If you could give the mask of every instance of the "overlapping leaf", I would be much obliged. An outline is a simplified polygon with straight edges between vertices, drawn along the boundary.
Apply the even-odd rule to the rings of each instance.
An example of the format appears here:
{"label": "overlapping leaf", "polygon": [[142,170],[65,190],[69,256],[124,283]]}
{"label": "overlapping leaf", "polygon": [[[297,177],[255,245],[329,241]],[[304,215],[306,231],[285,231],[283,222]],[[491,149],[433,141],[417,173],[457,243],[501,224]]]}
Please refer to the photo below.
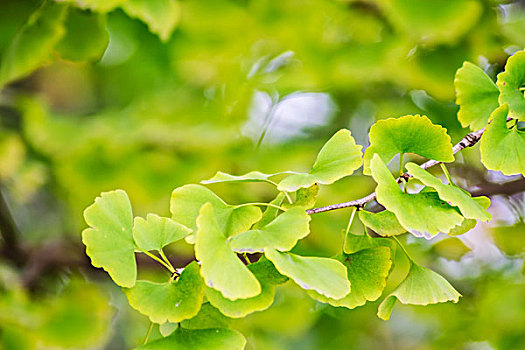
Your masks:
{"label": "overlapping leaf", "polygon": [[378,154],[383,161],[387,164],[397,153],[412,153],[443,162],[450,162],[454,160],[451,139],[444,128],[438,125],[434,125],[426,116],[414,115],[409,115],[398,118],[391,118],[384,120],[380,120],[371,127],[369,135],[370,139],[370,145],[365,152],[364,159],[364,174],[371,175],[370,162],[374,154]]}
{"label": "overlapping leaf", "polygon": [[108,12],[116,8],[127,0],[60,0],[69,3],[73,3],[80,8],[87,9],[99,12]]}
{"label": "overlapping leaf", "polygon": [[485,74],[481,68],[469,62],[464,62],[463,66],[457,70],[454,82],[456,90],[456,102],[460,107],[458,114],[458,118],[463,127],[470,126],[471,130],[478,130],[486,126],[491,114],[499,105],[498,101],[499,91],[495,83]]}
{"label": "overlapping leaf", "polygon": [[180,276],[176,281],[163,283],[157,283],[139,280],[134,287],[123,289],[131,306],[143,314],[149,317],[151,322],[162,324],[168,321],[174,323],[191,318],[198,314],[201,306],[204,294],[205,286],[199,271],[199,266],[196,262],[192,262],[185,268]]}
{"label": "overlapping leaf", "polygon": [[472,198],[470,194],[462,189],[452,184],[444,185],[440,180],[421,168],[417,164],[411,163],[407,163],[406,168],[411,175],[423,183],[424,185],[435,189],[439,195],[440,198],[452,205],[458,207],[464,217],[468,219],[475,219],[483,221],[487,221],[491,219],[491,216],[483,206]]}
{"label": "overlapping leaf", "polygon": [[0,71],[0,85],[26,76],[34,70],[45,64],[51,62],[51,55],[56,44],[60,41],[64,34],[64,20],[67,10],[67,6],[53,1],[44,1],[40,7],[34,12],[26,23],[20,28],[10,44],[5,50],[1,60]]}
{"label": "overlapping leaf", "polygon": [[267,182],[273,184],[275,183],[268,179],[281,173],[269,174],[265,174],[257,171],[253,171],[243,175],[237,176],[218,171],[211,179],[201,181],[202,184],[208,184],[228,182],[236,183],[249,182]]}
{"label": "overlapping leaf", "polygon": [[237,252],[264,252],[265,248],[271,248],[283,251],[288,251],[292,249],[299,240],[305,237],[309,234],[309,227],[310,217],[305,211],[303,207],[294,207],[280,215],[274,220],[265,226],[257,229],[253,229],[237,235],[230,237],[230,245],[233,250]]}
{"label": "overlapping leaf", "polygon": [[499,171],[506,175],[521,174],[525,176],[525,132],[520,131],[516,126],[509,128],[507,126],[506,120],[508,113],[508,105],[503,105],[494,111],[492,115],[492,121],[489,125],[481,138],[480,145],[481,160],[487,169]]}
{"label": "overlapping leaf", "polygon": [[[196,220],[199,214],[199,210],[204,204],[209,202],[213,207],[216,219],[221,231],[227,236],[232,236],[245,231],[249,230],[254,223],[261,219],[262,213],[258,207],[252,206],[235,207],[227,204],[210,190],[203,186],[190,184],[178,188],[174,190],[171,197],[170,208],[171,213],[174,220],[186,226],[196,232]],[[194,234],[187,237],[187,242],[194,243]]]}
{"label": "overlapping leaf", "polygon": [[351,292],[346,296],[338,300],[324,296],[314,291],[309,291],[308,294],[315,299],[329,304],[333,306],[342,306],[351,309],[363,305],[368,301],[372,301],[376,300],[380,297],[385,286],[387,277],[392,264],[391,257],[391,251],[388,247],[382,246],[383,247],[369,248],[350,254],[341,254],[335,258],[347,267],[347,277],[351,284]]}
{"label": "overlapping leaf", "polygon": [[363,210],[358,212],[359,218],[364,225],[372,230],[382,236],[393,236],[402,234],[406,232],[406,230],[399,222],[396,217],[394,213],[387,210],[384,210],[378,213],[374,213]]}
{"label": "overlapping leaf", "polygon": [[192,350],[207,350],[211,349],[220,350],[240,350],[244,349],[247,340],[238,332],[234,330],[222,328],[201,329],[191,330],[180,327],[167,337],[155,340],[135,349],[140,350],[171,350],[175,349]]}
{"label": "overlapping leaf", "polygon": [[197,223],[198,229],[196,234],[195,251],[196,258],[201,262],[201,273],[209,287],[213,288],[221,292],[223,296],[231,300],[250,298],[258,295],[261,291],[261,285],[257,279],[237,257],[230,247],[226,237],[220,227],[214,211],[214,207],[211,203],[207,203],[201,208]]}
{"label": "overlapping leaf", "polygon": [[275,199],[270,202],[270,204],[274,205],[272,206],[267,206],[267,207],[264,212],[261,219],[253,226],[253,229],[257,229],[265,226],[276,218],[281,209],[279,209],[275,207],[274,206],[281,206],[285,197],[285,195],[283,192],[279,192]]}
{"label": "overlapping leaf", "polygon": [[439,198],[439,195],[435,192],[428,192],[413,194],[409,194],[402,191],[385,164],[378,155],[374,155],[370,164],[370,168],[374,179],[378,184],[376,190],[378,202],[388,210],[395,214],[400,224],[408,231],[418,237],[423,237],[430,238],[439,232],[447,233],[453,228],[461,223],[464,218],[459,214],[455,208]]}
{"label": "overlapping leaf", "polygon": [[449,301],[458,302],[461,296],[450,284],[447,280],[435,272],[431,270],[411,262],[410,271],[403,281],[390,295],[386,297],[380,305],[377,314],[381,319],[388,320],[392,312],[396,302],[399,300],[402,304],[423,305],[441,303]]}
{"label": "overlapping leaf", "polygon": [[179,3],[175,0],[127,0],[122,3],[121,7],[129,16],[138,18],[147,24],[150,31],[158,35],[162,41],[167,42],[180,19],[181,11]]}
{"label": "overlapping leaf", "polygon": [[521,121],[525,121],[525,99],[523,87],[525,86],[525,51],[518,51],[508,59],[505,67],[505,71],[499,74],[497,78],[497,85],[500,91],[499,100],[500,104],[509,104],[509,115],[514,118],[517,118]]}
{"label": "overlapping leaf", "polygon": [[265,256],[272,262],[280,273],[290,278],[302,288],[308,290],[313,290],[329,298],[340,299],[347,295],[350,291],[350,283],[347,278],[347,274],[346,267],[340,262],[334,259],[315,257],[305,257],[286,252],[282,252],[272,249],[265,249]]}
{"label": "overlapping leaf", "polygon": [[117,190],[103,193],[95,199],[95,203],[88,207],[84,212],[84,216],[87,224],[92,227],[85,229],[82,233],[82,240],[86,247],[86,253],[91,259],[92,265],[96,267],[101,267],[108,272],[111,277],[116,284],[123,287],[131,287],[135,286],[137,271],[135,257],[135,246],[132,229],[133,220],[131,204],[127,195],[123,190]]}
{"label": "overlapping leaf", "polygon": [[[469,231],[475,227],[477,223],[477,220],[473,219],[465,219],[461,224],[455,227],[448,232],[449,237],[450,236],[457,236],[465,233]],[[488,209],[491,203],[490,199],[487,197],[482,196],[478,197],[474,197],[473,200],[475,201],[481,206],[485,209]]]}
{"label": "overlapping leaf", "polygon": [[155,214],[148,214],[146,220],[140,217],[135,217],[134,222],[133,233],[134,239],[138,247],[146,251],[155,250],[160,251],[165,246],[181,239],[185,237],[191,233],[191,230],[185,226],[165,217],[161,217]]}
{"label": "overlapping leaf", "polygon": [[294,192],[300,188],[308,188],[316,183],[323,184],[330,184],[342,178],[350,175],[362,165],[362,154],[361,150],[362,146],[356,144],[349,130],[341,129],[322,147],[312,168],[309,173],[299,173],[291,175],[281,181],[278,186],[278,190],[290,192]]}
{"label": "overlapping leaf", "polygon": [[240,299],[233,301],[223,297],[221,293],[211,288],[206,288],[206,296],[210,303],[219,309],[224,315],[235,318],[243,317],[253,312],[265,310],[273,303],[276,285],[286,282],[287,278],[279,274],[271,262],[263,257],[257,262],[248,266],[248,268],[255,276],[259,281],[261,285],[261,293],[255,297],[244,299]]}
{"label": "overlapping leaf", "polygon": [[346,238],[346,243],[344,249],[344,253],[350,254],[366,249],[380,247],[388,247],[392,251],[394,251],[395,247],[391,239],[383,238],[373,238],[366,233],[362,235],[357,235],[349,233]]}
{"label": "overlapping leaf", "polygon": [[301,188],[297,190],[296,195],[295,201],[292,203],[283,203],[283,207],[287,209],[293,207],[303,207],[304,209],[308,209],[312,208],[315,204],[319,190],[319,185],[316,183],[311,186],[307,188]]}

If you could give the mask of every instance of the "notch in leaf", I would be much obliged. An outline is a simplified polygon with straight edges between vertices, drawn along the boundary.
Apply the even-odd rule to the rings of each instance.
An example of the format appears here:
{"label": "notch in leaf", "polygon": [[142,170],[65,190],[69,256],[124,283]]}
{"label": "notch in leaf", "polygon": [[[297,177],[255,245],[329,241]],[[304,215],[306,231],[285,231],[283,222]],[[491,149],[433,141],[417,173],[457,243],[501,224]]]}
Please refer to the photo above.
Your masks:
{"label": "notch in leaf", "polygon": [[82,240],[86,247],[86,253],[91,259],[92,265],[96,267],[101,267],[108,272],[110,276],[117,285],[124,287],[134,287],[136,280],[137,270],[135,256],[135,244],[132,229],[133,220],[131,204],[125,191],[121,190],[114,190],[116,191],[105,192],[95,199],[95,203],[88,207],[84,212],[84,216],[86,223],[91,227],[86,229],[82,233]]}
{"label": "notch in leaf", "polygon": [[375,153],[387,164],[396,154],[413,153],[428,158],[443,162],[450,162],[454,161],[451,139],[444,128],[438,125],[433,124],[427,116],[413,115],[408,115],[398,118],[391,118],[379,121],[372,126],[370,130],[370,145],[365,152],[364,159],[364,168],[363,173],[367,175],[371,175],[370,163]]}
{"label": "notch in leaf", "polygon": [[356,144],[349,130],[341,129],[330,138],[321,149],[313,166],[311,171],[307,173],[298,173],[288,176],[279,183],[278,188],[279,191],[295,192],[300,188],[306,188],[310,187],[316,183],[323,184],[330,184],[342,178],[350,175],[362,165],[362,146]]}
{"label": "notch in leaf", "polygon": [[134,222],[133,233],[134,239],[138,247],[146,251],[156,250],[159,251],[165,246],[169,244],[177,241],[185,237],[191,233],[191,229],[168,218],[162,217],[155,214],[148,214],[146,220],[140,217],[135,217]]}

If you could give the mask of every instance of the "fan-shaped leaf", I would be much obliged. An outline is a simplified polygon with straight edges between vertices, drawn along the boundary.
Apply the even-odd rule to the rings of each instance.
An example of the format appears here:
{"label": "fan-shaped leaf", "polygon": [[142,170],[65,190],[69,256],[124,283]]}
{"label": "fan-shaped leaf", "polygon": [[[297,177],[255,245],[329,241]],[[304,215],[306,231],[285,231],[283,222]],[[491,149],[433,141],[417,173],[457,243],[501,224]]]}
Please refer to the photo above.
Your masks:
{"label": "fan-shaped leaf", "polygon": [[134,239],[138,247],[146,251],[155,250],[160,251],[165,246],[181,239],[192,233],[190,229],[168,218],[162,217],[155,214],[148,214],[146,220],[140,217],[135,217],[134,222],[133,233]]}
{"label": "fan-shaped leaf", "polygon": [[253,171],[243,175],[238,176],[225,173],[219,171],[211,179],[201,181],[202,184],[207,184],[227,182],[239,183],[244,182],[268,182],[272,184],[276,184],[268,179],[271,177],[281,173],[269,174],[265,174],[257,171]]}
{"label": "fan-shaped leaf", "polygon": [[483,221],[487,221],[491,219],[491,216],[485,208],[472,198],[470,194],[464,190],[451,184],[445,185],[440,180],[421,168],[417,164],[411,163],[407,163],[406,168],[411,175],[420,181],[426,186],[434,188],[441,199],[446,201],[452,205],[458,207],[464,217],[468,219],[475,219]]}
{"label": "fan-shaped leaf", "polygon": [[[477,220],[473,219],[465,219],[461,224],[455,227],[448,232],[449,237],[450,236],[457,236],[465,233],[469,231],[475,227],[477,223]],[[490,199],[487,197],[481,196],[479,197],[474,197],[473,200],[474,200],[485,209],[488,209],[491,203]]]}
{"label": "fan-shaped leaf", "polygon": [[254,297],[245,299],[240,299],[233,301],[223,297],[219,292],[211,288],[206,288],[206,296],[210,303],[219,309],[224,315],[235,318],[243,317],[253,312],[265,310],[273,303],[276,285],[286,282],[287,278],[279,274],[271,262],[263,257],[257,262],[248,266],[248,268],[256,277],[260,282],[262,290],[260,294]]}
{"label": "fan-shaped leaf", "polygon": [[158,35],[162,41],[167,42],[180,19],[181,11],[179,3],[174,0],[126,0],[121,6],[128,15],[132,17],[138,18],[147,24],[150,31]]}
{"label": "fan-shaped leaf", "polygon": [[447,233],[453,228],[461,223],[464,219],[456,210],[456,209],[440,199],[436,192],[427,192],[414,194],[410,194],[403,192],[381,158],[376,154],[372,159],[370,166],[373,177],[378,184],[376,190],[378,202],[383,205],[386,209],[394,213],[402,226],[417,237],[423,237],[430,238],[439,232]]}
{"label": "fan-shaped leaf", "polygon": [[194,317],[190,319],[184,320],[181,324],[182,327],[188,329],[195,329],[218,328],[227,328],[232,324],[233,319],[228,317],[223,314],[209,302],[202,303],[202,305],[198,314]]}
{"label": "fan-shaped leaf", "polygon": [[111,277],[116,284],[123,287],[133,287],[135,284],[137,271],[135,257],[134,253],[135,249],[135,244],[133,239],[132,226],[133,220],[131,204],[127,195],[123,190],[117,190],[103,193],[95,199],[95,203],[88,207],[84,212],[85,221],[91,227],[84,230],[82,234],[82,240],[86,247],[86,253],[91,259],[92,264],[96,267],[101,267],[108,272]]}
{"label": "fan-shaped leaf", "polygon": [[370,162],[374,154],[378,154],[383,161],[387,164],[397,153],[412,153],[443,162],[450,162],[454,160],[451,139],[444,128],[438,125],[434,125],[426,116],[414,115],[409,115],[398,118],[391,118],[384,120],[380,120],[371,127],[369,135],[370,139],[370,145],[365,152],[364,159],[364,174],[371,175]]}
{"label": "fan-shaped leaf", "polygon": [[498,101],[499,91],[495,83],[485,74],[481,68],[469,62],[464,62],[463,66],[457,71],[454,82],[456,90],[456,102],[460,107],[458,114],[458,118],[464,128],[470,126],[471,130],[479,130],[487,125],[490,115],[499,105]]}
{"label": "fan-shaped leaf", "polygon": [[330,184],[342,178],[350,175],[362,165],[362,154],[361,150],[362,146],[356,144],[349,130],[341,129],[323,146],[319,153],[311,171],[308,173],[300,173],[289,176],[281,181],[278,186],[278,190],[290,192],[294,192],[300,188],[308,188],[316,183],[325,184]]}
{"label": "fan-shaped leaf", "polygon": [[291,253],[285,253],[270,249],[265,249],[265,254],[268,259],[273,262],[278,271],[282,274],[292,279],[302,288],[308,290],[313,290],[329,298],[340,299],[347,295],[350,291],[350,283],[346,277],[347,273],[346,268],[343,264],[336,260],[327,258],[299,256]]}
{"label": "fan-shaped leaf", "polygon": [[359,218],[364,225],[372,230],[382,236],[391,236],[398,235],[402,234],[406,232],[405,228],[401,226],[394,213],[387,210],[384,210],[378,213],[374,213],[362,210],[358,212]]}
{"label": "fan-shaped leaf", "polygon": [[18,31],[11,42],[5,50],[1,60],[0,71],[0,85],[26,76],[41,66],[51,62],[53,49],[64,35],[64,18],[68,7],[54,1],[44,1],[40,7],[36,10]]}
{"label": "fan-shaped leaf", "polygon": [[[216,219],[221,231],[227,236],[232,236],[245,231],[249,230],[254,223],[261,219],[262,213],[258,207],[252,206],[235,207],[227,204],[214,193],[210,190],[203,186],[190,184],[178,188],[174,190],[171,197],[170,208],[171,213],[174,220],[186,226],[196,232],[196,220],[199,214],[199,210],[207,202],[211,203],[214,209]],[[194,243],[194,233],[185,239],[190,243]]]}
{"label": "fan-shaped leaf", "polygon": [[509,104],[509,115],[514,118],[517,118],[521,121],[525,121],[525,99],[524,92],[522,89],[525,85],[525,51],[518,51],[508,59],[505,67],[505,71],[497,75],[497,85],[500,91],[499,100],[500,104]]}
{"label": "fan-shaped leaf", "polygon": [[196,235],[195,252],[196,257],[201,263],[201,273],[209,287],[213,288],[221,292],[223,296],[231,300],[250,298],[258,295],[261,291],[261,287],[259,282],[255,277],[239,259],[231,249],[227,241],[227,237],[223,233],[217,221],[212,203],[206,203],[200,211],[200,215],[197,219],[198,230]]}
{"label": "fan-shaped leaf", "polygon": [[140,350],[172,350],[176,349],[185,350],[207,350],[211,349],[218,350],[240,350],[244,349],[246,342],[245,338],[238,332],[234,330],[221,328],[201,329],[191,330],[180,327],[167,337],[156,340],[135,349]]}
{"label": "fan-shaped leaf", "polygon": [[309,227],[310,217],[302,207],[294,207],[280,215],[274,220],[265,226],[257,229],[250,230],[235,236],[229,238],[231,248],[237,252],[263,252],[265,248],[271,248],[283,251],[288,251],[292,249],[299,240],[305,237],[309,234]]}
{"label": "fan-shaped leaf", "polygon": [[366,233],[362,235],[357,235],[349,233],[346,238],[346,243],[344,249],[344,253],[351,254],[365,249],[379,247],[388,247],[392,251],[394,251],[395,247],[391,239],[384,238],[372,237]]}
{"label": "fan-shaped leaf", "polygon": [[516,126],[509,128],[507,126],[506,119],[508,112],[508,105],[503,105],[494,111],[492,115],[492,121],[488,126],[481,139],[480,144],[481,161],[487,169],[500,171],[506,175],[521,174],[525,176],[525,132],[520,131]]}
{"label": "fan-shaped leaf", "polygon": [[174,323],[191,318],[198,314],[203,300],[205,286],[199,272],[199,265],[195,262],[191,262],[183,271],[179,278],[175,282],[157,283],[146,281],[138,281],[134,287],[123,289],[131,306],[143,314],[149,317],[151,322],[162,324],[168,321]]}
{"label": "fan-shaped leaf", "polygon": [[336,300],[331,298],[328,298],[314,291],[309,291],[308,294],[315,299],[329,304],[333,306],[343,306],[352,309],[358,306],[364,305],[367,301],[373,301],[379,298],[386,284],[386,279],[392,264],[391,257],[391,250],[387,247],[378,247],[361,250],[352,254],[341,254],[335,258],[343,263],[347,269],[347,277],[351,284],[351,292],[346,296],[341,299]]}
{"label": "fan-shaped leaf", "polygon": [[285,197],[285,195],[283,192],[279,192],[275,199],[269,203],[275,205],[273,206],[268,206],[267,207],[264,212],[261,219],[253,226],[253,229],[258,229],[265,226],[276,218],[280,210],[278,208],[274,207],[275,206],[281,206]]}
{"label": "fan-shaped leaf", "polygon": [[402,304],[423,305],[441,303],[449,301],[458,302],[461,296],[450,284],[447,280],[435,272],[424,267],[411,263],[410,271],[401,284],[380,304],[377,315],[382,319],[388,320],[398,299]]}
{"label": "fan-shaped leaf", "polygon": [[308,209],[312,208],[315,204],[316,200],[319,190],[319,185],[316,183],[311,186],[307,188],[301,188],[297,190],[296,195],[295,201],[292,203],[284,203],[283,206],[286,209],[293,207],[303,207],[304,209]]}

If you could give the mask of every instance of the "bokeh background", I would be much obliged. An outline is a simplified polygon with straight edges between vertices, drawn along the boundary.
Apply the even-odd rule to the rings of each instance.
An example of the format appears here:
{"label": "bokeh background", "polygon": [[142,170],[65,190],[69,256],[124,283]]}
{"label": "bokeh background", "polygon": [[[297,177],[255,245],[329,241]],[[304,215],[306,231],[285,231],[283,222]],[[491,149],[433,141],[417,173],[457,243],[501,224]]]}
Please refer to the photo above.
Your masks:
{"label": "bokeh background", "polygon": [[[446,128],[455,143],[468,132],[457,122],[453,74],[467,59],[483,68],[493,78],[502,70],[509,55],[525,47],[525,1],[471,0],[347,0],[157,0],[159,22],[134,13],[121,1],[65,0],[79,18],[67,24],[76,46],[48,55],[33,70],[13,79],[4,78],[0,85],[0,349],[129,349],[143,342],[149,320],[131,308],[125,297],[104,272],[92,268],[79,238],[85,225],[81,213],[101,192],[121,188],[128,192],[136,216],[152,212],[167,216],[172,189],[209,178],[219,170],[237,175],[256,169],[265,172],[308,170],[321,146],[339,128],[349,128],[359,144],[368,145],[368,128],[378,119],[420,113]],[[438,237],[430,241],[406,237],[407,246],[418,262],[443,274],[464,295],[459,303],[423,307],[397,306],[389,322],[376,318],[377,301],[351,311],[314,302],[290,283],[279,287],[273,308],[238,320],[221,320],[246,335],[249,349],[525,349],[525,288],[523,259],[525,248],[525,182],[521,176],[509,177],[486,171],[479,161],[478,146],[460,153],[450,171],[457,182],[476,194],[490,195],[493,221],[457,238]],[[338,252],[349,212],[345,210],[314,215],[311,235],[295,249],[301,253],[330,256]],[[7,66],[11,42],[42,1],[30,0],[1,0],[0,5],[0,73]],[[360,198],[375,189],[373,179],[359,174],[321,189],[318,206]],[[276,192],[265,184],[212,185],[212,189],[230,203],[270,201]],[[168,248],[170,258],[180,268],[193,258],[192,247],[182,242]],[[386,291],[391,290],[406,274],[407,263],[400,254]],[[143,259],[139,260],[140,277],[159,278],[156,266]],[[38,39],[28,53],[42,55]],[[151,338],[160,336],[156,327]]]}

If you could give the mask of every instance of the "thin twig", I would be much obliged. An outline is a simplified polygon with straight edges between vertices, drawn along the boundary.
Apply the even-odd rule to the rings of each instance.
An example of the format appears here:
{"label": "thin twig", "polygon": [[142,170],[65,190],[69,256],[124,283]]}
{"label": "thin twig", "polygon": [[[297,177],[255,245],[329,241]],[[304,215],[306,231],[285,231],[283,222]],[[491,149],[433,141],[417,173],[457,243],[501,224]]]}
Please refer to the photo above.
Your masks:
{"label": "thin twig", "polygon": [[[324,212],[351,207],[363,208],[366,204],[376,198],[376,193],[374,192],[362,198],[352,201],[335,204],[330,205],[322,207],[310,209],[306,211],[308,215]],[[485,130],[485,128],[476,131],[468,134],[460,141],[453,147],[453,154],[454,154],[466,148],[471,147],[477,143],[480,139]],[[441,162],[434,160],[430,160],[420,165],[420,168],[427,169],[441,163]],[[405,173],[397,179],[397,182],[401,182],[403,178],[407,179],[411,177],[410,173]]]}

